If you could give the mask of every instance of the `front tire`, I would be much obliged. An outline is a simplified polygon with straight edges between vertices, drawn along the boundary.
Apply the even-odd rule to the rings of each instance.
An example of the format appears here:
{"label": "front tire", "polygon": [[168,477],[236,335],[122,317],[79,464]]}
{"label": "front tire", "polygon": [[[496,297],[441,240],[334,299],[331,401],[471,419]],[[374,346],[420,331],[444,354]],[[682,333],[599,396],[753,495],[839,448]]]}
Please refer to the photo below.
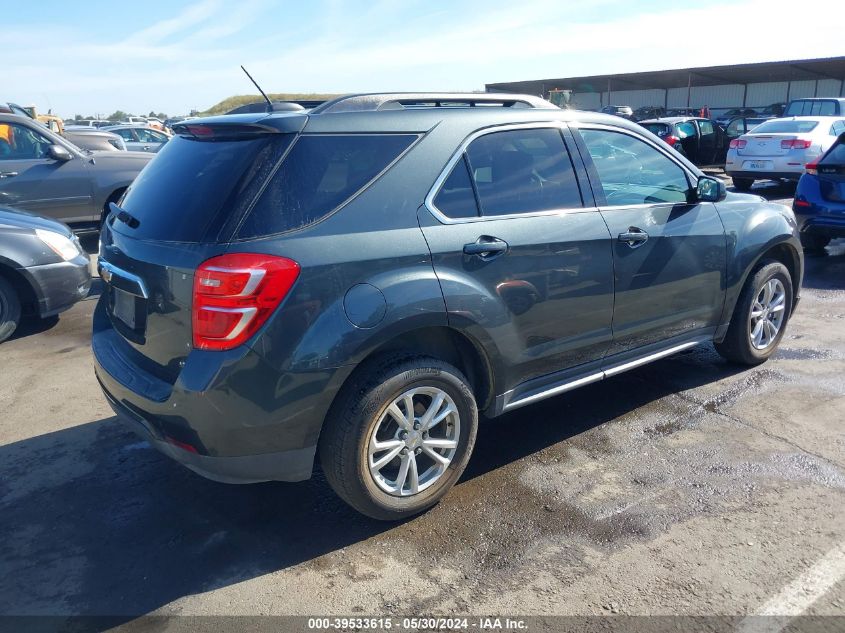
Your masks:
{"label": "front tire", "polygon": [[788,270],[781,262],[769,260],[761,263],[748,279],[737,302],[725,339],[715,345],[717,352],[726,359],[735,363],[752,366],[762,363],[774,354],[787,326],[793,303],[793,284]]}
{"label": "front tire", "polygon": [[754,179],[744,178],[733,178],[732,180],[734,188],[739,191],[749,191],[754,183]]}
{"label": "front tire", "polygon": [[478,420],[477,405],[467,380],[458,369],[440,360],[422,355],[389,358],[382,366],[367,369],[342,391],[328,416],[319,444],[320,462],[329,484],[340,497],[359,512],[375,519],[393,521],[416,515],[438,503],[459,478],[468,463],[476,439]]}
{"label": "front tire", "polygon": [[19,298],[13,286],[4,278],[0,276],[0,343],[9,338],[14,332],[19,324],[21,313],[21,306]]}

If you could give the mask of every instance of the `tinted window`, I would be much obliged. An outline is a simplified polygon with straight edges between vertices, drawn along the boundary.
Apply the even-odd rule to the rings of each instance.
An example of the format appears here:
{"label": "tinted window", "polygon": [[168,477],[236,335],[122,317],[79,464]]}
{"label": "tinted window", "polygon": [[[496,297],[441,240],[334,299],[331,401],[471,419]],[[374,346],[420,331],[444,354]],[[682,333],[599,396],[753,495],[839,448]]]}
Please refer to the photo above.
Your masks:
{"label": "tinted window", "polygon": [[8,123],[0,123],[0,160],[16,160],[39,159],[48,157],[48,151],[52,143],[49,139],[29,128],[18,124]]}
{"label": "tinted window", "polygon": [[122,222],[113,222],[113,229],[142,238],[167,241],[192,242],[214,239],[226,220],[234,214],[238,214],[256,197],[258,185],[264,182],[294,135],[273,134],[248,140],[206,141],[177,136],[163,146],[154,159],[141,172],[130,187],[121,206],[140,221],[138,227],[133,229]]}
{"label": "tinted window", "polygon": [[713,124],[709,121],[699,121],[699,127],[701,131],[702,136],[714,134],[714,129]]}
{"label": "tinted window", "polygon": [[828,165],[845,165],[845,142],[840,138],[832,147],[819,162],[819,164]]}
{"label": "tinted window", "polygon": [[679,138],[682,139],[696,136],[696,130],[695,125],[692,121],[687,121],[676,124],[676,128]]}
{"label": "tinted window", "polygon": [[815,129],[818,125],[818,121],[798,120],[772,120],[761,124],[753,129],[754,134],[780,133],[808,133]]}
{"label": "tinted window", "polygon": [[268,185],[237,234],[241,239],[284,232],[300,228],[319,221],[352,197],[377,176],[417,139],[416,135],[381,134],[377,135],[313,135],[300,137]]}
{"label": "tinted window", "polygon": [[837,109],[837,102],[830,100],[801,100],[791,102],[788,107],[783,116],[835,116],[838,114]]}
{"label": "tinted window", "polygon": [[667,124],[659,123],[645,123],[647,124],[642,124],[645,129],[658,136],[663,136],[669,134],[669,127]]}
{"label": "tinted window", "polygon": [[455,165],[434,199],[434,205],[445,215],[452,218],[473,217],[479,215],[475,197],[470,179],[465,157],[463,157]]}
{"label": "tinted window", "polygon": [[555,129],[524,129],[487,134],[473,141],[467,149],[467,157],[477,189],[482,215],[490,216],[577,207],[583,206],[573,166],[559,130]]}
{"label": "tinted window", "polygon": [[611,131],[582,129],[581,133],[598,172],[608,206],[661,203],[667,202],[676,203],[686,202],[689,185],[684,171],[666,156],[643,141],[628,135]]}

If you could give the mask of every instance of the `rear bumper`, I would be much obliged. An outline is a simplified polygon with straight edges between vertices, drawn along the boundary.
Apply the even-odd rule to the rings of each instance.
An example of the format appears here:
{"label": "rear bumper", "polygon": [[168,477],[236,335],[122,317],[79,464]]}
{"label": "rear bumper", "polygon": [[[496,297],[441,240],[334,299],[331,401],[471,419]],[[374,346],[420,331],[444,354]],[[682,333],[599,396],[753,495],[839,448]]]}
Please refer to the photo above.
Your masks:
{"label": "rear bumper", "polygon": [[772,180],[783,179],[797,182],[800,178],[803,172],[803,167],[801,172],[785,171],[735,171],[731,170],[726,165],[725,173],[732,178],[743,178],[755,180],[774,179]]}
{"label": "rear bumper", "polygon": [[88,295],[91,285],[91,277],[89,269],[89,260],[87,256],[81,255],[71,260],[63,262],[29,267],[21,270],[34,288],[38,299],[37,314],[42,318],[52,316],[66,310]]}
{"label": "rear bumper", "polygon": [[837,217],[815,215],[804,215],[796,212],[796,219],[798,220],[799,230],[803,233],[840,238],[845,236],[845,215]]}
{"label": "rear bumper", "polygon": [[95,312],[92,345],[95,373],[107,399],[117,415],[153,444],[158,450],[207,478],[228,483],[248,483],[267,480],[300,481],[310,477],[322,423],[345,373],[344,368],[296,373],[278,372],[254,351],[244,346],[230,352],[191,351],[173,384],[155,375],[136,358],[137,354],[113,328],[105,309],[105,301],[101,300]]}
{"label": "rear bumper", "polygon": [[165,440],[152,421],[145,419],[142,415],[116,400],[101,381],[100,382],[107,400],[119,419],[160,452],[204,477],[218,482],[234,484],[245,484],[272,480],[294,482],[306,480],[311,477],[316,445],[311,447],[256,455],[228,457],[218,457],[198,454]]}

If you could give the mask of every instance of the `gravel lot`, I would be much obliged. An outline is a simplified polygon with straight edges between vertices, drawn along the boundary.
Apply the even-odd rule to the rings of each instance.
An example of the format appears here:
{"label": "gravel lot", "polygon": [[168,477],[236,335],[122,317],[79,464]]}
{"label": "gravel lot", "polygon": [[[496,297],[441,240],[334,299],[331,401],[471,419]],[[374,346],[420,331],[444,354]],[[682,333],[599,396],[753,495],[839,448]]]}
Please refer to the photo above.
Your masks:
{"label": "gravel lot", "polygon": [[[162,457],[114,419],[95,381],[89,350],[89,325],[96,297],[84,301],[56,320],[26,326],[0,349],[0,610],[1,614],[365,614],[372,615],[487,614],[754,614],[789,593],[789,584],[845,544],[845,241],[839,240],[822,256],[808,257],[802,301],[775,359],[751,371],[728,365],[706,346],[482,424],[469,471],[445,501],[427,514],[395,526],[361,518],[335,498],[321,475],[301,485],[271,483],[237,487],[209,482]],[[845,568],[838,570],[807,614],[842,614],[845,603]],[[760,190],[773,199],[787,198],[789,191],[773,187]]]}

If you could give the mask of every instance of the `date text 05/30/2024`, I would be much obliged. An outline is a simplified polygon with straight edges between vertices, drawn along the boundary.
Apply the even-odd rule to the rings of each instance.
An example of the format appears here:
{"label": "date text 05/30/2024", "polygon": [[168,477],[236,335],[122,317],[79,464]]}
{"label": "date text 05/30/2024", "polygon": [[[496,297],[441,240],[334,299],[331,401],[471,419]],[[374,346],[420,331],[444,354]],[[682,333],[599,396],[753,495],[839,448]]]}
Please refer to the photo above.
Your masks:
{"label": "date text 05/30/2024", "polygon": [[524,631],[528,628],[525,620],[496,617],[406,617],[402,618],[380,617],[317,617],[308,619],[308,630],[354,630],[358,631],[369,630],[431,631],[468,630],[491,631]]}

